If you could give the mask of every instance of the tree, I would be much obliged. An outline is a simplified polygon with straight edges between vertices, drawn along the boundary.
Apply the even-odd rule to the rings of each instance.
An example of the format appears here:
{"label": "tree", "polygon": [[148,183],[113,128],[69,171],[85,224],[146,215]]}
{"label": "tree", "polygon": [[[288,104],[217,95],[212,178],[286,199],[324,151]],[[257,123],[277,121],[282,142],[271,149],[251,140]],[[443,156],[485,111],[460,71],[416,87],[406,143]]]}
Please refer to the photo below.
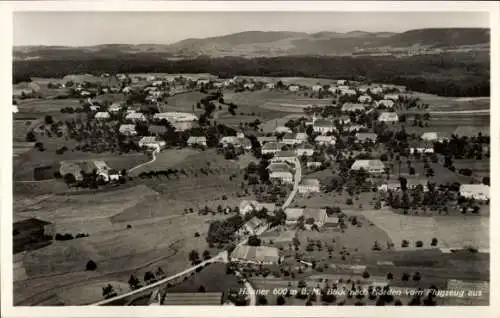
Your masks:
{"label": "tree", "polygon": [[419,242],[418,240],[415,244],[416,247],[422,247],[423,246],[423,242],[419,240]]}
{"label": "tree", "polygon": [[267,298],[263,295],[259,295],[257,299],[258,305],[267,305],[268,303]]}
{"label": "tree", "polygon": [[46,115],[44,119],[45,124],[50,125],[54,123],[52,116],[48,115]]}
{"label": "tree", "polygon": [[76,179],[74,175],[70,173],[69,173],[64,176],[64,181],[67,185],[71,185],[75,183],[76,181]]}
{"label": "tree", "polygon": [[117,295],[115,291],[114,290],[113,286],[110,284],[108,284],[108,285],[102,288],[102,294],[105,299],[108,299],[116,296]]}
{"label": "tree", "polygon": [[188,258],[191,263],[194,264],[198,261],[199,261],[199,254],[196,250],[192,250],[189,254],[189,258]]}
{"label": "tree", "polygon": [[410,276],[408,273],[403,273],[402,278],[401,277],[402,281],[408,281]]}
{"label": "tree", "polygon": [[421,276],[420,272],[415,272],[412,278],[414,281],[419,281],[421,280]]}
{"label": "tree", "polygon": [[89,271],[93,271],[97,269],[97,265],[93,260],[89,260],[86,265],[86,270]]}
{"label": "tree", "polygon": [[131,275],[128,282],[130,289],[133,290],[137,289],[139,284],[139,280],[137,278],[134,274],[131,274]]}
{"label": "tree", "polygon": [[305,306],[312,306],[312,302],[309,300],[307,300],[305,304]]}
{"label": "tree", "polygon": [[248,245],[253,246],[260,246],[261,244],[261,240],[255,235],[253,235],[248,238]]}
{"label": "tree", "polygon": [[432,238],[431,245],[432,246],[437,246],[438,242],[437,238],[433,237],[435,238]]}
{"label": "tree", "polygon": [[202,285],[200,285],[198,289],[198,292],[205,292],[205,287]]}
{"label": "tree", "polygon": [[281,306],[285,304],[286,302],[285,298],[281,295],[280,294],[277,298],[277,305]]}
{"label": "tree", "polygon": [[392,280],[394,276],[393,275],[390,271],[388,274],[387,272],[387,278],[388,280]]}
{"label": "tree", "polygon": [[397,299],[394,301],[394,305],[397,306],[402,306],[402,304],[401,300]]}
{"label": "tree", "polygon": [[155,281],[155,276],[151,271],[147,271],[146,273],[145,271],[144,278],[144,282],[147,284],[149,284]]}
{"label": "tree", "polygon": [[210,252],[207,250],[206,249],[203,253],[203,259],[206,260],[210,259],[211,257]]}
{"label": "tree", "polygon": [[370,273],[369,275],[368,271],[364,271],[362,275],[362,277],[366,279],[370,277]]}
{"label": "tree", "polygon": [[36,142],[36,137],[33,131],[29,131],[26,135],[26,138],[25,138],[27,142]]}

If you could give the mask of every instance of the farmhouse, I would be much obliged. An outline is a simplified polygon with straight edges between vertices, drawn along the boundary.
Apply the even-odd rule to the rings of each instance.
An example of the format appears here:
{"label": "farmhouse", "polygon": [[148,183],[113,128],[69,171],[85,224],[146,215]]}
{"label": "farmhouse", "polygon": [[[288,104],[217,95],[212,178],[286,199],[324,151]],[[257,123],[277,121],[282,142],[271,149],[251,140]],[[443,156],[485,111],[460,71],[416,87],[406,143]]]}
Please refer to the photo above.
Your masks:
{"label": "farmhouse", "polygon": [[262,146],[267,143],[272,142],[276,142],[277,138],[274,136],[259,136],[261,137],[257,137],[257,140],[260,144]]}
{"label": "farmhouse", "polygon": [[265,220],[257,218],[258,217],[253,217],[248,221],[242,225],[242,226],[238,231],[238,235],[242,236],[247,235],[258,235],[266,229],[267,229],[267,224]]}
{"label": "farmhouse", "polygon": [[299,156],[312,156],[314,153],[314,147],[311,145],[307,143],[303,143],[299,145],[296,150],[296,155]]}
{"label": "farmhouse", "polygon": [[307,140],[308,138],[307,133],[301,132],[300,132],[296,134],[295,139],[302,142]]}
{"label": "farmhouse", "polygon": [[248,213],[255,211],[260,211],[266,208],[267,212],[274,212],[276,209],[276,205],[273,203],[260,203],[254,200],[243,200],[240,204],[239,208],[239,212],[241,215],[245,215]]}
{"label": "farmhouse", "polygon": [[420,153],[421,154],[427,154],[434,153],[434,147],[432,143],[423,141],[417,141],[415,142],[411,142],[409,148],[410,154]]}
{"label": "farmhouse", "polygon": [[394,106],[394,101],[389,99],[384,99],[376,102],[376,106],[379,108],[383,108],[392,109]]}
{"label": "farmhouse", "polygon": [[[418,187],[419,186],[421,186],[423,191],[426,192],[428,191],[427,180],[413,179],[407,179],[407,183],[406,185],[409,190],[414,189]],[[379,191],[387,192],[388,191],[400,191],[401,189],[401,182],[399,181],[393,181],[395,182],[390,182],[380,185],[378,188]]]}
{"label": "farmhouse", "polygon": [[97,120],[106,120],[110,118],[110,114],[107,112],[97,112],[94,117]]}
{"label": "farmhouse", "polygon": [[356,160],[351,167],[351,170],[353,170],[357,171],[363,169],[369,173],[375,173],[373,174],[380,173],[384,173],[385,169],[385,167],[381,160],[375,159],[377,160]]}
{"label": "farmhouse", "polygon": [[272,159],[271,157],[271,162],[292,162],[292,164],[295,160],[297,155],[296,154],[294,151],[281,151],[277,153],[276,153]]}
{"label": "farmhouse", "polygon": [[158,113],[154,114],[154,119],[160,120],[164,119],[172,123],[179,122],[190,122],[198,120],[198,117],[190,113],[180,112],[161,112],[163,113]]}
{"label": "farmhouse", "polygon": [[254,89],[255,85],[254,83],[247,83],[243,85],[244,88],[250,90]]}
{"label": "farmhouse", "polygon": [[372,97],[369,95],[362,95],[358,97],[358,102],[361,103],[371,103],[372,101]]}
{"label": "farmhouse", "polygon": [[319,85],[313,85],[315,86],[311,86],[313,87],[311,88],[313,92],[317,92],[316,93],[321,91],[323,90],[323,86]]}
{"label": "farmhouse", "polygon": [[340,109],[342,112],[346,113],[353,112],[357,111],[364,112],[366,108],[366,106],[362,104],[346,103],[344,103]]}
{"label": "farmhouse", "polygon": [[298,187],[298,192],[301,193],[320,192],[320,183],[318,179],[308,178],[304,178],[301,182]]}
{"label": "farmhouse", "polygon": [[378,118],[379,123],[380,122],[398,122],[399,120],[398,114],[395,112],[382,112]]}
{"label": "farmhouse", "polygon": [[268,143],[267,143],[262,147],[261,152],[263,154],[268,154],[270,153],[275,154],[279,152],[280,152],[284,145],[284,144],[277,142],[270,142]]}
{"label": "farmhouse", "polygon": [[194,145],[203,146],[207,147],[207,140],[205,136],[190,136],[187,141],[188,146],[196,146]]}
{"label": "farmhouse", "polygon": [[83,181],[83,174],[91,174],[95,171],[97,175],[101,177],[105,181],[109,181],[109,177],[110,169],[104,161],[100,160],[68,160],[62,161],[60,163],[59,173],[65,178],[70,178],[76,181]]}
{"label": "farmhouse", "polygon": [[338,88],[340,89],[338,90],[341,95],[354,96],[357,94],[355,90],[353,89]]}
{"label": "farmhouse", "polygon": [[443,134],[439,132],[426,132],[422,134],[421,138],[424,142],[425,141],[431,142],[436,141],[440,142],[447,139],[449,138]]}
{"label": "farmhouse", "polygon": [[319,119],[315,121],[314,120],[313,127],[314,132],[320,133],[321,134],[325,134],[329,132],[333,132],[336,131],[336,127],[333,121],[325,119]]}
{"label": "farmhouse", "polygon": [[459,191],[460,195],[466,198],[472,198],[476,200],[482,201],[486,201],[490,199],[490,186],[483,184],[462,184],[460,187]]}
{"label": "farmhouse", "polygon": [[219,306],[223,304],[223,292],[204,292],[182,293],[173,293],[167,292],[163,301],[161,305],[168,306]]}
{"label": "farmhouse", "polygon": [[270,172],[268,173],[279,172],[291,172],[292,170],[292,168],[288,163],[284,162],[273,162],[275,163],[271,163],[265,168]]}
{"label": "farmhouse", "polygon": [[279,126],[275,128],[274,132],[278,134],[285,133],[292,133],[292,131],[289,127],[283,126]]}
{"label": "farmhouse", "polygon": [[355,137],[358,142],[363,143],[367,141],[376,142],[377,138],[377,134],[373,133],[356,133]]}
{"label": "farmhouse", "polygon": [[340,219],[337,217],[327,217],[326,221],[325,222],[324,226],[330,228],[335,228],[339,227],[340,223]]}
{"label": "farmhouse", "polygon": [[273,247],[263,246],[238,245],[231,254],[231,261],[239,263],[247,263],[267,265],[274,264],[279,264],[281,260],[278,249]]}
{"label": "farmhouse", "polygon": [[337,80],[336,84],[339,86],[340,85],[346,85],[347,84],[347,80]]}
{"label": "farmhouse", "polygon": [[131,124],[123,124],[119,126],[119,131],[122,135],[129,136],[133,136],[137,135],[137,133],[135,129],[135,125]]}
{"label": "farmhouse", "polygon": [[275,84],[273,83],[266,83],[265,86],[267,89],[273,89],[275,88]]}
{"label": "farmhouse", "polygon": [[369,89],[372,94],[378,94],[376,95],[383,93],[383,88],[379,86],[371,86]]}
{"label": "farmhouse", "polygon": [[141,138],[139,142],[138,143],[139,147],[144,148],[148,148],[156,150],[160,150],[166,147],[166,142],[158,137],[154,136],[144,136],[146,137]]}
{"label": "farmhouse", "polygon": [[294,134],[288,133],[284,135],[282,140],[284,144],[291,145],[299,144],[303,141],[298,139],[297,138],[296,134]]}
{"label": "farmhouse", "polygon": [[122,105],[121,105],[118,103],[114,103],[108,107],[108,111],[114,113],[118,112],[122,109]]}
{"label": "farmhouse", "polygon": [[285,171],[276,171],[278,172],[274,172],[270,173],[269,178],[272,181],[278,181],[284,184],[288,184],[293,183],[293,175],[291,172]]}
{"label": "farmhouse", "polygon": [[137,112],[133,112],[128,114],[127,114],[125,118],[127,120],[134,122],[142,121],[146,121],[146,116],[145,118],[144,114]]}
{"label": "farmhouse", "polygon": [[305,208],[303,212],[303,216],[306,226],[309,222],[310,225],[310,223],[309,219],[313,219],[314,224],[318,226],[318,227],[322,227],[325,223],[327,219],[327,216],[326,209],[310,208]]}
{"label": "farmhouse", "polygon": [[306,164],[307,168],[316,168],[321,167],[322,163],[317,161],[308,161]]}
{"label": "farmhouse", "polygon": [[148,128],[149,133],[154,136],[159,136],[163,135],[167,133],[167,129],[165,126],[159,125],[150,125]]}
{"label": "farmhouse", "polygon": [[336,140],[334,136],[332,136],[318,135],[315,139],[315,143],[318,145],[334,145],[336,142]]}
{"label": "farmhouse", "polygon": [[399,95],[397,94],[388,94],[384,95],[384,100],[389,100],[398,101],[399,99]]}
{"label": "farmhouse", "polygon": [[13,250],[14,254],[21,252],[29,248],[29,245],[52,240],[55,234],[55,229],[54,225],[50,222],[45,221],[35,218],[29,218],[13,223]]}
{"label": "farmhouse", "polygon": [[343,124],[344,125],[349,124],[351,122],[351,118],[349,116],[345,115],[344,116],[340,116],[338,119],[339,123]]}
{"label": "farmhouse", "polygon": [[365,126],[358,124],[352,124],[344,128],[346,130],[349,132],[356,132],[361,130],[365,128]]}
{"label": "farmhouse", "polygon": [[299,86],[295,85],[290,85],[288,88],[289,91],[293,92],[297,92],[300,88]]}
{"label": "farmhouse", "polygon": [[238,136],[223,136],[219,141],[219,145],[221,145],[224,147],[226,147],[230,145],[239,145],[240,140],[236,137]]}

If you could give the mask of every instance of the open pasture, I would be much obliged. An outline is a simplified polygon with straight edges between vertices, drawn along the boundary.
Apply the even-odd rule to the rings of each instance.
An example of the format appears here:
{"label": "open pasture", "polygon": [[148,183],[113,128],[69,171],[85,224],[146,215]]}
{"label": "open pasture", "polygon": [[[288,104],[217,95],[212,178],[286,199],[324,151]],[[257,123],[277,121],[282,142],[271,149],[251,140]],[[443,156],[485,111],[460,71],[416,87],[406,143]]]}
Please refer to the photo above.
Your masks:
{"label": "open pasture", "polygon": [[185,148],[187,149],[167,149],[162,151],[156,155],[156,159],[155,161],[134,170],[130,174],[135,176],[143,172],[165,170],[171,168],[180,163],[184,160],[189,156],[198,153],[196,150]]}
{"label": "open pasture", "polygon": [[182,93],[166,98],[166,104],[161,107],[163,108],[158,111],[163,112],[168,112],[172,111],[183,112],[192,112],[194,104],[194,108],[195,112],[203,113],[203,109],[197,109],[196,104],[202,99],[208,95],[197,91],[192,92]]}
{"label": "open pasture", "polygon": [[71,107],[76,108],[81,106],[78,99],[59,99],[61,100],[53,99],[29,99],[18,102],[19,114],[27,113],[34,116],[44,115],[59,114],[61,109],[67,107]]}

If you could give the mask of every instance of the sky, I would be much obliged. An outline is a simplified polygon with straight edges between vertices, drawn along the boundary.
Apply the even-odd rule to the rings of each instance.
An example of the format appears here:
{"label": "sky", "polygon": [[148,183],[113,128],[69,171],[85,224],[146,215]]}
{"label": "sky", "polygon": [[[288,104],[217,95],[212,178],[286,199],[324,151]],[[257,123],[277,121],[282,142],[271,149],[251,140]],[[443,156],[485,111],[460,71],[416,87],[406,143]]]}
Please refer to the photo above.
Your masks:
{"label": "sky", "polygon": [[189,38],[201,38],[217,36],[246,31],[292,31],[313,33],[321,31],[346,32],[357,30],[375,32],[401,32],[413,29],[424,28],[449,27],[489,27],[488,13],[474,12],[304,12],[94,12],[18,12],[14,12],[14,46],[34,45],[87,46],[101,44],[168,44]]}

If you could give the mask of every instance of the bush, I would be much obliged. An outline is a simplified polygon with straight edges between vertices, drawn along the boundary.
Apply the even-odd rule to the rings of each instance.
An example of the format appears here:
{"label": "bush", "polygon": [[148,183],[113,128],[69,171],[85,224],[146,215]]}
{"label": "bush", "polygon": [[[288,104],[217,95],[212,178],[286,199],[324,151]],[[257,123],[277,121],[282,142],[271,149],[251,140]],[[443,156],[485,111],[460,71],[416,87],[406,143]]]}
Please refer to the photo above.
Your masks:
{"label": "bush", "polygon": [[370,274],[366,271],[364,271],[362,275],[362,277],[366,279],[370,277]]}
{"label": "bush", "polygon": [[93,260],[89,260],[86,265],[86,270],[89,271],[93,271],[97,269],[97,265],[96,264]]}
{"label": "bush", "polygon": [[284,297],[280,295],[280,296],[277,297],[277,305],[281,306],[285,304],[286,302],[286,301]]}
{"label": "bush", "polygon": [[199,231],[198,233],[197,231],[194,235],[194,237],[200,237]]}
{"label": "bush", "polygon": [[404,248],[409,246],[409,244],[408,240],[403,240],[401,244],[401,248],[402,246]]}
{"label": "bush", "polygon": [[415,281],[419,281],[421,280],[421,276],[420,272],[415,272],[412,278],[414,282]]}
{"label": "bush", "polygon": [[402,278],[401,277],[402,281],[408,281],[410,276],[408,273],[403,273]]}
{"label": "bush", "polygon": [[415,244],[415,246],[421,248],[419,247],[423,247],[423,242],[421,241],[417,241]]}
{"label": "bush", "polygon": [[432,246],[437,246],[438,242],[437,238],[432,238],[431,245]]}

